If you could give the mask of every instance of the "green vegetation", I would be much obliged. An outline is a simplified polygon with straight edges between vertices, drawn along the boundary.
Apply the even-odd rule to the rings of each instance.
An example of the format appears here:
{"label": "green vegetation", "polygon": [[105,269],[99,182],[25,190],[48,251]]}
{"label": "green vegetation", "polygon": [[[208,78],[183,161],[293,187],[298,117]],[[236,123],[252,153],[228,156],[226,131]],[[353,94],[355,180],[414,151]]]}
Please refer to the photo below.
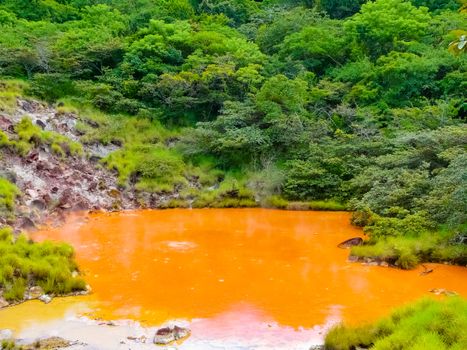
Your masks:
{"label": "green vegetation", "polygon": [[83,148],[81,143],[73,141],[58,133],[51,131],[44,131],[38,126],[33,124],[30,118],[26,117],[23,117],[20,122],[16,124],[14,128],[15,134],[13,138],[9,138],[7,134],[0,129],[0,149],[5,148],[18,153],[24,156],[34,147],[42,145],[50,146],[51,151],[62,157],[69,156],[79,156],[83,155]]}
{"label": "green vegetation", "polygon": [[23,154],[26,154],[33,145],[37,146],[40,145],[46,145],[50,146],[51,150],[61,156],[70,155],[83,155],[83,149],[81,144],[70,140],[66,137],[53,131],[43,131],[39,126],[33,125],[31,119],[25,117],[14,127],[18,137],[17,145],[22,145],[16,148],[23,149]]}
{"label": "green vegetation", "polygon": [[416,303],[394,311],[389,317],[372,324],[356,327],[349,327],[342,325],[336,326],[326,335],[325,348],[329,350],[351,350],[360,347],[377,350],[394,349],[409,349],[438,350],[449,349],[456,350],[465,349],[467,342],[467,337],[464,330],[467,325],[467,301],[456,297],[451,297],[442,301],[437,301],[430,299],[424,299]]}
{"label": "green vegetation", "polygon": [[[0,177],[0,215],[8,216],[12,214],[14,210],[16,196],[17,197],[20,193],[19,189],[15,185],[11,183],[6,179]],[[1,141],[1,133],[0,135],[0,143]]]}
{"label": "green vegetation", "polygon": [[[17,80],[0,80],[0,112],[12,112],[16,106],[16,98],[21,96],[23,92],[26,85],[23,81]],[[0,135],[0,148],[1,146],[1,141],[2,137]]]}
{"label": "green vegetation", "polygon": [[35,243],[29,240],[24,236],[14,237],[10,228],[0,228],[0,288],[3,292],[3,297],[8,301],[15,301],[22,300],[27,287],[34,286],[40,286],[47,293],[58,295],[84,290],[86,286],[84,281],[78,277],[74,277],[73,273],[78,269],[73,259],[74,254],[73,249],[69,245],[49,242]]}
{"label": "green vegetation", "polygon": [[[405,269],[425,260],[464,262],[466,229],[467,141],[465,90],[467,86],[466,2],[462,0],[437,1],[425,0],[268,0],[188,1],[52,0],[36,2],[0,0],[0,89],[0,110],[11,110],[15,97],[25,93],[51,103],[62,102],[59,112],[78,111],[82,143],[112,145],[117,149],[102,159],[100,164],[118,173],[120,185],[145,192],[178,194],[160,207],[206,207],[261,206],[285,209],[353,210],[353,222],[363,227],[370,238],[366,245],[354,249],[353,254],[363,257],[383,257]],[[18,140],[10,140],[0,133],[0,146],[26,153],[31,144],[46,144],[59,154],[79,154],[80,146],[40,130],[25,119],[17,126]]]}

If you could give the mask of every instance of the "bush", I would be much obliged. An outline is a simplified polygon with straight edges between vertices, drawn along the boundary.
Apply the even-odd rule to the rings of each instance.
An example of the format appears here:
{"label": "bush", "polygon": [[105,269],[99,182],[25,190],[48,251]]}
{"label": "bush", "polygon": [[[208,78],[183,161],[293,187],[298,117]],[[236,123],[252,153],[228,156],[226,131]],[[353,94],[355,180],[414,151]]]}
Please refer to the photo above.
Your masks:
{"label": "bush", "polygon": [[17,97],[21,96],[26,86],[27,86],[25,82],[18,80],[0,80],[0,111],[8,112],[9,113],[13,112],[16,107],[16,103]]}
{"label": "bush", "polygon": [[16,186],[5,179],[0,177],[0,213],[11,213],[14,209],[14,205],[16,197],[20,194],[19,190]]}
{"label": "bush", "polygon": [[74,83],[68,76],[58,73],[50,73],[46,74],[35,74],[31,80],[30,85],[26,90],[27,93],[32,96],[36,96],[43,100],[49,102],[53,102],[68,95],[76,93]]}
{"label": "bush", "polygon": [[360,258],[368,258],[387,261],[389,263],[404,269],[410,269],[415,267],[421,262],[433,261],[434,262],[451,262],[463,265],[467,264],[467,245],[452,243],[449,237],[445,237],[445,233],[435,232],[426,232],[415,237],[400,236],[383,238],[379,237],[375,240],[371,239],[365,245],[352,247],[351,254]]}
{"label": "bush", "polygon": [[0,228],[0,287],[3,291],[3,297],[9,301],[22,300],[27,287],[36,285],[41,286],[45,293],[58,295],[71,293],[76,291],[85,290],[86,285],[83,279],[73,276],[73,272],[77,271],[77,266],[74,260],[74,252],[72,247],[63,243],[43,242],[39,243],[35,243],[21,236],[15,239],[10,228]]}
{"label": "bush", "polygon": [[325,349],[330,350],[350,350],[360,347],[369,348],[377,350],[402,349],[425,349],[429,350],[448,349],[464,349],[467,344],[467,338],[465,331],[467,324],[467,301],[461,298],[451,297],[443,301],[437,301],[430,299],[423,299],[415,303],[396,310],[388,317],[373,324],[356,327],[350,327],[343,325],[339,325],[330,330],[325,339]]}
{"label": "bush", "polygon": [[259,206],[255,199],[253,192],[245,186],[244,182],[229,174],[217,189],[206,189],[200,192],[196,193],[192,206],[195,208],[202,208],[206,207],[215,208],[230,208],[253,207]]}
{"label": "bush", "polygon": [[185,166],[180,156],[174,152],[157,145],[135,145],[122,148],[106,157],[103,161],[109,169],[115,169],[118,173],[120,185],[124,186],[128,185],[130,178],[134,181],[138,190],[160,193],[161,192],[170,192],[174,191],[176,186],[182,186],[187,182],[184,176]]}
{"label": "bush", "polygon": [[279,196],[271,196],[267,198],[266,198],[264,202],[264,205],[267,207],[272,208],[285,209],[288,207],[289,203],[288,201],[283,198]]}

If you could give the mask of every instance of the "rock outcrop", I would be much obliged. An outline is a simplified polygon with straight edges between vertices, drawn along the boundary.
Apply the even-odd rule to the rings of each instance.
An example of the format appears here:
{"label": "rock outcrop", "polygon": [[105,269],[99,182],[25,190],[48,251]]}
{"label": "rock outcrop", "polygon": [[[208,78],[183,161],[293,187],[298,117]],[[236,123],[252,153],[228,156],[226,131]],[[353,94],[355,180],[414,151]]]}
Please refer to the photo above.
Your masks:
{"label": "rock outcrop", "polygon": [[[123,190],[118,188],[116,175],[99,164],[98,160],[118,148],[114,145],[106,146],[98,144],[89,145],[83,144],[84,155],[72,155],[68,154],[64,157],[55,153],[47,145],[39,145],[32,148],[25,156],[6,148],[0,148],[1,153],[0,162],[0,176],[16,184],[22,194],[17,204],[16,219],[14,223],[8,222],[6,218],[0,218],[0,224],[12,224],[17,230],[32,229],[44,221],[60,222],[68,211],[99,210],[113,210],[138,207],[133,190]],[[10,138],[15,139],[15,126],[25,116],[31,119],[32,123],[47,131],[53,131],[62,135],[73,141],[79,141],[80,133],[77,127],[78,123],[78,116],[72,113],[63,113],[40,102],[18,99],[15,113],[0,112],[0,129]]]}

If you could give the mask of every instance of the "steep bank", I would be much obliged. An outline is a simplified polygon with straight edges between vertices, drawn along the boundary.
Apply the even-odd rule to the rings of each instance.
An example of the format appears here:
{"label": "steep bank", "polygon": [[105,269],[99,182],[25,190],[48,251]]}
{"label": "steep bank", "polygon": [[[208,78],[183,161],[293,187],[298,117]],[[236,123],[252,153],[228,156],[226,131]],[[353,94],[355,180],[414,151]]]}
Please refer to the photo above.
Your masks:
{"label": "steep bank", "polygon": [[[77,129],[78,122],[85,123],[97,129],[98,125],[75,114],[61,111],[37,101],[18,98],[12,112],[0,111],[0,129],[10,142],[24,142],[28,144],[25,152],[8,144],[0,145],[0,176],[15,184],[20,192],[16,200],[16,208],[14,218],[5,216],[0,217],[0,224],[9,224],[18,229],[31,229],[46,221],[54,223],[60,222],[67,212],[81,210],[113,210],[133,208],[149,205],[156,205],[163,197],[140,192],[136,193],[135,188],[131,186],[124,188],[118,185],[117,173],[109,170],[99,163],[101,159],[122,146],[113,144],[104,145],[98,142],[88,143],[80,143],[80,137],[84,134]],[[19,128],[20,124],[29,124],[24,121],[30,121],[29,130],[30,135],[23,137],[24,129]],[[80,152],[72,152],[69,142],[78,143]]]}

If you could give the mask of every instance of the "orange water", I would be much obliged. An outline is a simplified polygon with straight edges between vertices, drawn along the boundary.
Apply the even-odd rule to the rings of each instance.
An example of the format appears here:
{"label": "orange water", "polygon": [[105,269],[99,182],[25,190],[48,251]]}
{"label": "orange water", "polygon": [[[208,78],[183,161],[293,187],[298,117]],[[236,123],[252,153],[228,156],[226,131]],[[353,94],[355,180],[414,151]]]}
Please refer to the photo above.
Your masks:
{"label": "orange water", "polygon": [[93,291],[92,300],[96,301],[91,315],[107,319],[126,318],[138,320],[150,325],[176,318],[189,319],[214,318],[229,312],[231,323],[247,314],[254,314],[258,317],[284,326],[308,328],[325,322],[328,317],[333,315],[352,322],[371,320],[386,314],[394,307],[430,294],[431,288],[446,288],[467,297],[467,268],[429,264],[435,271],[427,275],[420,275],[421,269],[407,271],[347,262],[348,250],[336,248],[337,244],[351,237],[362,236],[362,231],[349,225],[349,214],[342,212],[310,212],[255,209],[204,209],[196,210],[176,209],[161,211],[157,210],[133,211],[105,214],[93,214],[86,218],[71,218],[63,227],[40,231],[33,235],[35,239],[50,239],[67,241],[75,247],[78,261]]}

